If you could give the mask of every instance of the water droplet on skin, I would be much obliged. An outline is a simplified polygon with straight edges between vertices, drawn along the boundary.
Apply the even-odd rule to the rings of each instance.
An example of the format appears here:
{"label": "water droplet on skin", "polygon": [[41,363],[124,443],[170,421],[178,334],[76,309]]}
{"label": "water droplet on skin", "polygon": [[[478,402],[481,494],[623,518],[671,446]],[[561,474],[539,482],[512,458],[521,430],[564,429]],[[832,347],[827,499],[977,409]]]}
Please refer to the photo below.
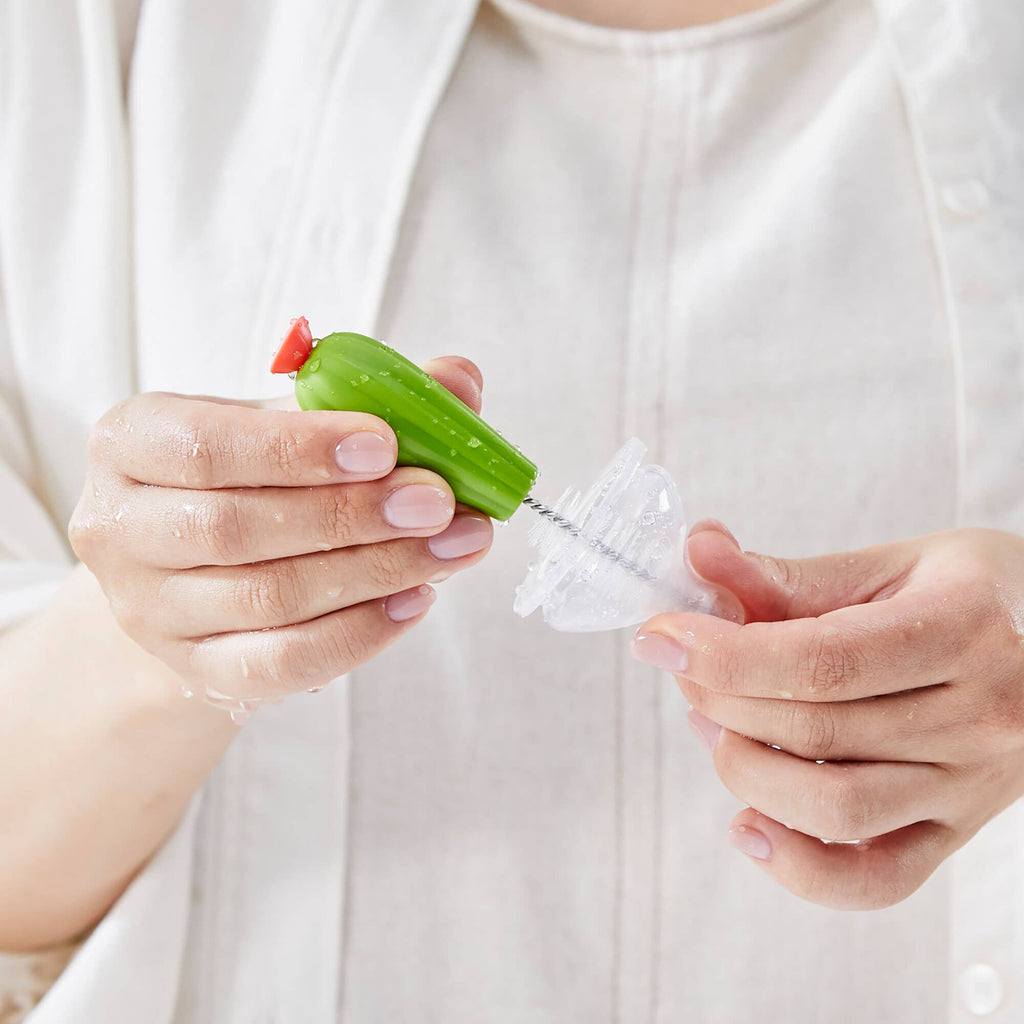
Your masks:
{"label": "water droplet on skin", "polygon": [[336,589],[329,589],[326,593],[326,597],[330,600],[336,599],[339,595],[340,591]]}
{"label": "water droplet on skin", "polygon": [[318,693],[322,692],[326,689],[326,685],[321,685],[308,688],[306,692],[311,693]]}
{"label": "water droplet on skin", "polygon": [[284,519],[283,515],[279,512],[274,512],[272,517],[274,521],[278,523],[282,523]]}
{"label": "water droplet on skin", "polygon": [[468,446],[471,448],[476,448],[480,446],[481,442],[478,438],[474,436],[468,440]]}
{"label": "water droplet on skin", "polygon": [[781,690],[779,692],[779,696],[784,699],[793,699],[793,693],[789,691]]}
{"label": "water droplet on skin", "polygon": [[246,659],[243,655],[240,659],[241,671],[243,678],[249,678],[250,672],[249,666]]}
{"label": "water droplet on skin", "polygon": [[181,538],[182,534],[181,530],[176,527],[172,529],[172,535],[177,539]]}
{"label": "water droplet on skin", "polygon": [[94,498],[99,498],[101,492],[96,484],[93,484],[92,491]]}
{"label": "water droplet on skin", "polygon": [[229,713],[231,721],[236,725],[241,727],[251,716],[251,712],[243,710],[233,710]]}
{"label": "water droplet on skin", "polygon": [[194,691],[184,684],[181,688],[182,696],[186,699],[192,699],[195,695]]}

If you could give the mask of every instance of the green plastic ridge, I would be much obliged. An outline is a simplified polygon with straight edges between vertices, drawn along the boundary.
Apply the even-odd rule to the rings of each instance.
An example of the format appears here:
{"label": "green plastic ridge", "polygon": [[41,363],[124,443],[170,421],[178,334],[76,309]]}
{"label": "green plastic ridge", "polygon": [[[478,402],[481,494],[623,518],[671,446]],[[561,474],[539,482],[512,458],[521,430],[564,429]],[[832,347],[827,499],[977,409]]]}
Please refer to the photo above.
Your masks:
{"label": "green plastic ridge", "polygon": [[389,423],[398,440],[398,465],[425,467],[439,474],[449,483],[457,500],[473,507],[498,520],[506,521],[517,509],[533,487],[538,467],[449,391],[412,362],[379,341],[354,333],[333,333],[316,342],[306,362],[296,373],[295,390],[300,407],[307,410],[348,410],[374,414]]}

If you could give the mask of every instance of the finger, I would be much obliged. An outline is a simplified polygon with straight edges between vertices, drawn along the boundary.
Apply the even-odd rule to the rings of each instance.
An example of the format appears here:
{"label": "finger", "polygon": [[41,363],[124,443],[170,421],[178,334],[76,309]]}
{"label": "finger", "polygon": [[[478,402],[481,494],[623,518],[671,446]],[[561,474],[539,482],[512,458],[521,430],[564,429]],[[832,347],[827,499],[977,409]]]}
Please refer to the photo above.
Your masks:
{"label": "finger", "polygon": [[219,634],[185,646],[186,660],[182,675],[198,682],[212,697],[263,700],[320,685],[345,674],[379,654],[425,615],[436,598],[436,592],[427,584],[403,592],[332,613],[313,620],[276,629]]}
{"label": "finger", "polygon": [[676,679],[690,705],[707,718],[733,732],[779,748],[805,760],[836,760],[954,763],[976,754],[973,731],[950,728],[950,721],[958,721],[961,710],[948,685],[848,702],[816,702],[724,695],[704,688],[682,675]]}
{"label": "finger", "polygon": [[840,910],[871,910],[891,906],[910,896],[960,844],[954,830],[934,822],[919,822],[879,837],[852,844],[825,844],[819,840],[788,829],[777,821],[748,808],[735,817],[729,833],[730,842],[747,855],[789,892],[812,903]]}
{"label": "finger", "polygon": [[[259,630],[312,620],[341,609],[412,588],[426,582],[439,582],[483,559],[493,536],[493,527],[488,517],[477,515],[458,515],[447,530],[429,539],[408,538],[233,567],[207,566],[168,574],[159,587],[159,601],[148,613],[151,627],[188,639],[226,632]],[[140,609],[153,603],[139,600]]]}
{"label": "finger", "polygon": [[204,565],[238,565],[391,540],[401,536],[432,536],[449,527],[456,504],[447,482],[427,470],[411,467],[400,468],[383,480],[305,489],[289,488],[229,489],[214,491],[183,491],[137,486],[119,521],[105,521],[104,530],[120,530],[119,544],[122,554],[146,565],[164,568],[186,569]]}
{"label": "finger", "polygon": [[978,617],[978,607],[968,602],[951,601],[947,589],[938,587],[930,591],[902,592],[891,599],[840,609],[815,618],[736,624],[697,614],[666,613],[647,620],[633,641],[633,653],[641,660],[687,676],[708,689],[739,695],[817,701],[847,701],[934,685],[955,678],[968,654],[963,638],[973,636],[972,624]]}
{"label": "finger", "polygon": [[380,478],[393,470],[398,446],[391,428],[380,418],[361,413],[332,411],[292,411],[265,408],[245,403],[209,402],[170,394],[152,393],[137,397],[112,410],[99,421],[90,438],[90,453],[94,462],[114,466],[124,477],[146,484],[204,490],[241,487],[300,487]]}
{"label": "finger", "polygon": [[771,621],[820,615],[838,608],[875,601],[894,592],[911,574],[923,550],[923,541],[916,540],[805,559],[788,559],[744,552],[730,532],[717,521],[705,520],[695,525],[687,540],[686,555],[692,570],[707,582],[721,586],[735,595],[744,606],[747,621]]}
{"label": "finger", "polygon": [[[845,841],[872,838],[921,821],[934,819],[947,812],[958,799],[952,777],[939,766],[916,763],[859,762],[817,762],[804,760],[722,728],[713,749],[715,769],[726,788],[745,803],[792,829],[819,839]],[[691,710],[691,720],[700,713]]]}
{"label": "finger", "polygon": [[447,356],[431,360],[424,364],[423,369],[432,376],[444,387],[475,412],[479,414],[481,408],[483,377],[478,367],[469,359],[459,356]]}

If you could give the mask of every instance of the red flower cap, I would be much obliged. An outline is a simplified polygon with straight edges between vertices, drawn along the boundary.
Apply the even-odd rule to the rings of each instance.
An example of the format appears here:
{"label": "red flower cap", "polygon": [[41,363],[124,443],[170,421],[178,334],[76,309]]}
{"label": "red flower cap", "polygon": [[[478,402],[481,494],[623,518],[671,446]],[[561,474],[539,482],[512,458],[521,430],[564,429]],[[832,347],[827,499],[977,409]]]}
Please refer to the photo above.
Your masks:
{"label": "red flower cap", "polygon": [[308,322],[304,316],[299,316],[291,321],[289,330],[283,340],[271,366],[271,373],[292,373],[297,371],[304,365],[312,350],[312,335]]}

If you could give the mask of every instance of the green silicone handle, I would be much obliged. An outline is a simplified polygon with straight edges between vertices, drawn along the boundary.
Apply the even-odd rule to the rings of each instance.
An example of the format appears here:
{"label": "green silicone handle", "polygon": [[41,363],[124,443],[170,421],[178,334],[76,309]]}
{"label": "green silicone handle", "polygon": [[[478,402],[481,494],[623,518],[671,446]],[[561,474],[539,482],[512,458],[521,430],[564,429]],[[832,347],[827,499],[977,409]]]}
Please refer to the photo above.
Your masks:
{"label": "green silicone handle", "polygon": [[381,342],[355,333],[334,333],[318,341],[295,377],[296,398],[303,409],[362,411],[387,420],[398,440],[398,464],[427,468],[446,478],[458,501],[476,508],[497,520],[508,520],[529,493],[537,476],[537,467],[476,414],[420,368]]}

